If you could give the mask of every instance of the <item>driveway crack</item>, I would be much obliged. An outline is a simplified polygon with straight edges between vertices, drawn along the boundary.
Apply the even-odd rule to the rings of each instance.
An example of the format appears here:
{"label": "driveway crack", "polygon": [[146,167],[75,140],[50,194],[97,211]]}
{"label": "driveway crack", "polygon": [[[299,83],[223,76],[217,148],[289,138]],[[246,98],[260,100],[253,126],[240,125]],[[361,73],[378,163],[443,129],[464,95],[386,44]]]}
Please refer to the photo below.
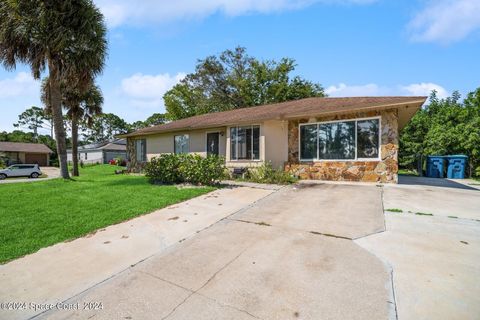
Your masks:
{"label": "driveway crack", "polygon": [[393,267],[394,266],[390,266],[391,268],[390,273],[391,283],[391,287],[392,297],[393,301],[389,303],[392,303],[394,307],[395,319],[398,320],[398,313],[396,299],[394,282]]}
{"label": "driveway crack", "polygon": [[247,311],[231,305],[227,304],[225,304],[215,299],[200,293],[196,293],[199,295],[205,298],[213,301],[223,307],[231,308],[235,310],[246,314],[253,318],[262,320],[262,318],[260,318],[254,315]]}
{"label": "driveway crack", "polygon": [[213,274],[202,286],[194,291],[193,291],[181,302],[172,309],[166,316],[161,319],[164,320],[168,318],[182,305],[193,295],[197,293],[210,283],[216,276],[218,274],[226,268],[241,256],[246,250],[250,248],[253,244],[244,249],[243,250],[233,258],[226,263]]}

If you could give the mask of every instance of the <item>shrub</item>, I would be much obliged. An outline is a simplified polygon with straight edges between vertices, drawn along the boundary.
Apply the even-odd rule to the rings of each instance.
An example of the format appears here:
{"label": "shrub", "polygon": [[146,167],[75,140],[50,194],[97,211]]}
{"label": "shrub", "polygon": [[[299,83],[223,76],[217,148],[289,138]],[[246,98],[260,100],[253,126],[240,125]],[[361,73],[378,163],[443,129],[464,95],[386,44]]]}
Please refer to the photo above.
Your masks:
{"label": "shrub", "polygon": [[247,172],[246,177],[247,180],[258,183],[283,184],[288,184],[296,182],[298,179],[291,174],[283,170],[279,169],[275,169],[270,162],[264,162],[259,168],[251,169]]}
{"label": "shrub", "polygon": [[126,160],[120,157],[118,157],[113,159],[113,164],[111,161],[110,164],[111,164],[119,166],[126,166]]}
{"label": "shrub", "polygon": [[480,166],[476,168],[475,171],[475,175],[476,177],[480,177]]}
{"label": "shrub", "polygon": [[213,184],[224,178],[225,172],[224,159],[217,156],[210,155],[205,158],[198,155],[186,154],[163,154],[158,157],[154,157],[146,165],[144,169],[145,174],[152,183],[162,183],[166,184],[181,183],[185,182],[194,184],[209,185]]}

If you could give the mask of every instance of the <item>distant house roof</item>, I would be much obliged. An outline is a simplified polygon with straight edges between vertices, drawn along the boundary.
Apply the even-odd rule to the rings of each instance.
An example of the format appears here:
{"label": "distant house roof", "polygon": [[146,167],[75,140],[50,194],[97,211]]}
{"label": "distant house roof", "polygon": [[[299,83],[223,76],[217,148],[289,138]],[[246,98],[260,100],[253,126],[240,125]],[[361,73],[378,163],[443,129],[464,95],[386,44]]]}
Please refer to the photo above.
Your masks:
{"label": "distant house roof", "polygon": [[14,152],[37,153],[53,153],[53,151],[45,145],[43,144],[35,143],[31,143],[9,142],[0,142],[0,151],[7,152]]}
{"label": "distant house roof", "polygon": [[212,113],[195,116],[168,123],[150,127],[143,128],[128,134],[119,135],[119,137],[130,137],[185,130],[203,129],[259,121],[272,120],[276,119],[281,120],[298,119],[304,117],[325,116],[335,114],[369,111],[410,105],[415,108],[410,109],[405,118],[409,119],[416,111],[426,101],[427,97],[421,96],[390,96],[386,97],[355,97],[333,98],[309,98],[260,106],[244,108],[221,112]]}
{"label": "distant house roof", "polygon": [[[117,139],[113,141],[107,141],[99,143],[91,144],[86,145],[78,147],[79,152],[104,150],[113,151],[126,151],[126,140],[124,139]],[[71,149],[68,149],[67,152],[71,152]]]}

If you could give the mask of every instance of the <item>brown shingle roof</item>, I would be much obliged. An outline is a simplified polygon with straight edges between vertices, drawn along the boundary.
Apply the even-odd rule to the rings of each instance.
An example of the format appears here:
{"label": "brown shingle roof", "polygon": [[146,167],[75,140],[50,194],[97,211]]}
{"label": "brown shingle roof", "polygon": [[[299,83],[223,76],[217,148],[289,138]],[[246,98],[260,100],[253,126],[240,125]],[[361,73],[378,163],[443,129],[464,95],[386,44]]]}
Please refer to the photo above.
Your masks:
{"label": "brown shingle roof", "polygon": [[344,113],[378,109],[403,105],[411,103],[420,106],[426,101],[427,97],[422,96],[398,97],[391,96],[389,97],[356,97],[334,98],[309,98],[298,100],[253,107],[244,108],[228,111],[200,115],[175,121],[165,124],[144,128],[128,134],[122,135],[122,137],[137,136],[176,131],[209,128],[244,123],[277,119],[291,119],[326,115],[338,113]]}
{"label": "brown shingle roof", "polygon": [[0,151],[9,152],[16,152],[39,153],[53,153],[52,150],[45,145],[44,144],[32,143],[9,142],[0,142]]}

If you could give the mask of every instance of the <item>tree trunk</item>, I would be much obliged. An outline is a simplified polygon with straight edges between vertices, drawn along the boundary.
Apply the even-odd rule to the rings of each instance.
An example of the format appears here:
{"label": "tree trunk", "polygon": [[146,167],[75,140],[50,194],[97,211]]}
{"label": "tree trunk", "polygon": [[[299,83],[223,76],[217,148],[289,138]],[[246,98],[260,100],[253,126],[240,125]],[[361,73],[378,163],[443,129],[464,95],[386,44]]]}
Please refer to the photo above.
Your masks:
{"label": "tree trunk", "polygon": [[57,151],[59,162],[60,167],[61,175],[64,179],[69,179],[69,175],[67,162],[66,141],[66,136],[63,119],[62,106],[61,92],[60,83],[60,78],[59,71],[56,65],[51,61],[49,61],[49,75],[50,83],[49,87],[50,93],[50,102],[52,109],[52,118],[54,127],[55,137],[57,147]]}
{"label": "tree trunk", "polygon": [[72,115],[71,123],[72,143],[72,153],[73,171],[72,175],[75,176],[79,176],[78,159],[78,123],[77,114],[76,116],[74,112]]}

